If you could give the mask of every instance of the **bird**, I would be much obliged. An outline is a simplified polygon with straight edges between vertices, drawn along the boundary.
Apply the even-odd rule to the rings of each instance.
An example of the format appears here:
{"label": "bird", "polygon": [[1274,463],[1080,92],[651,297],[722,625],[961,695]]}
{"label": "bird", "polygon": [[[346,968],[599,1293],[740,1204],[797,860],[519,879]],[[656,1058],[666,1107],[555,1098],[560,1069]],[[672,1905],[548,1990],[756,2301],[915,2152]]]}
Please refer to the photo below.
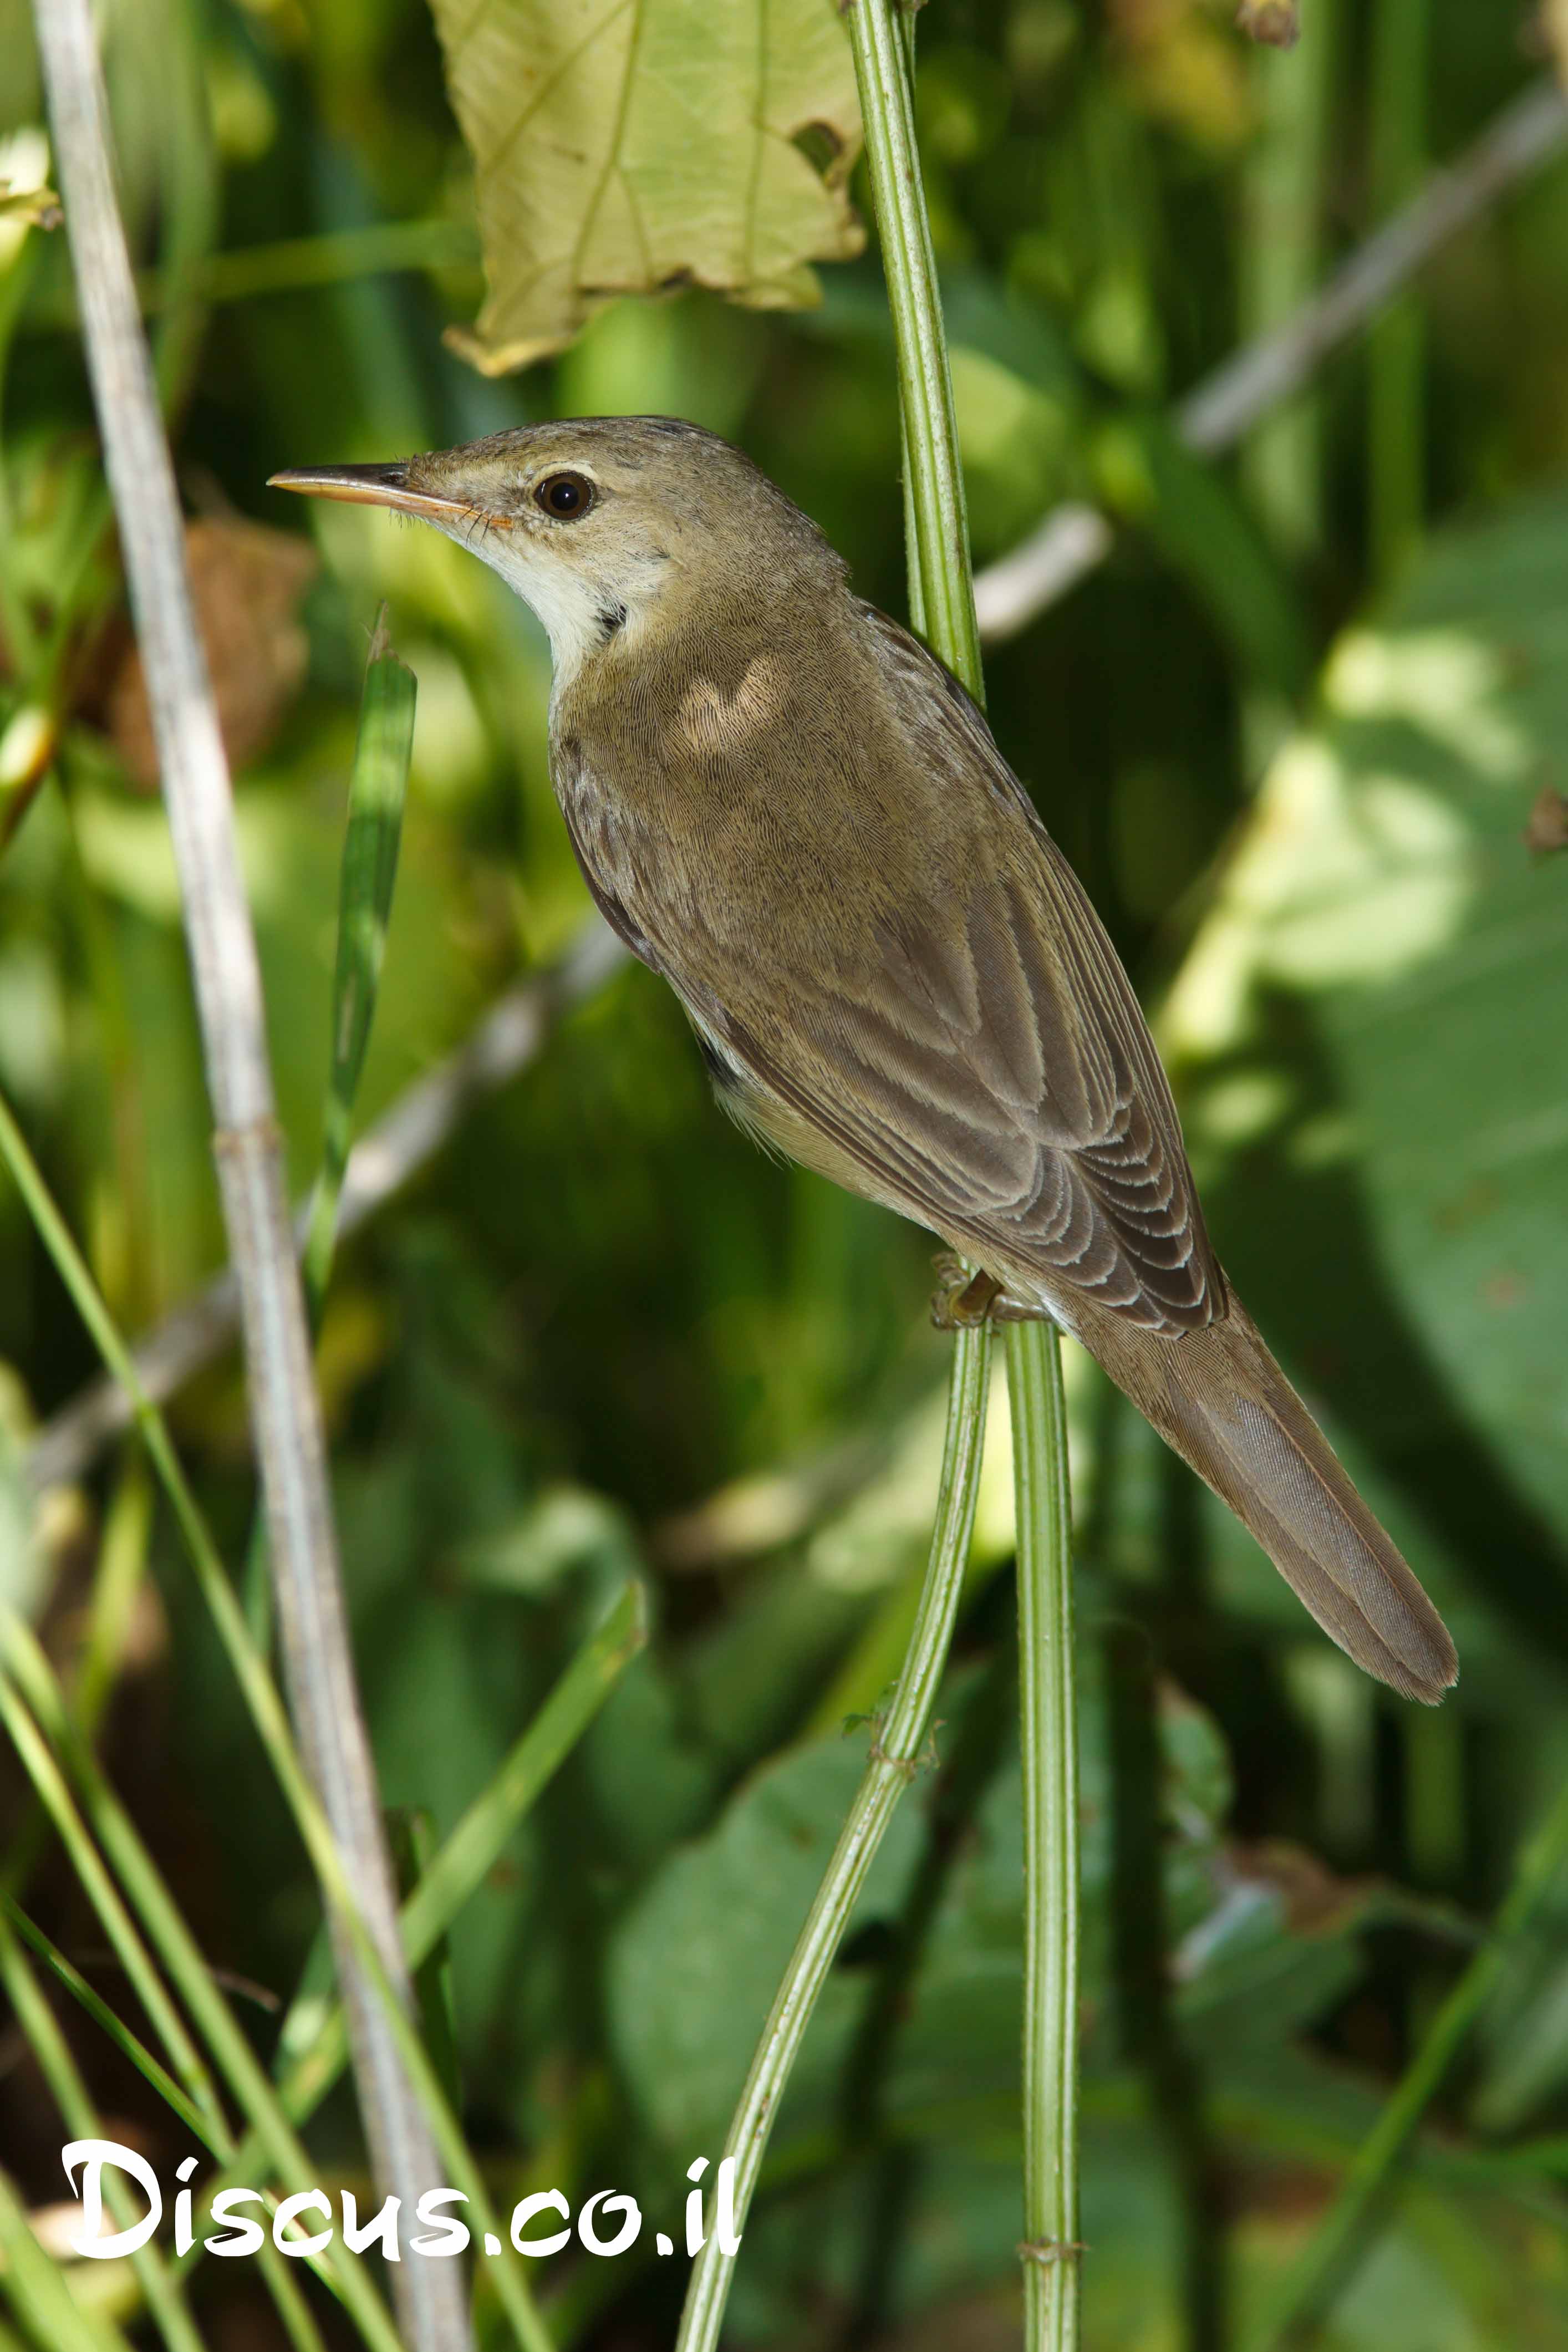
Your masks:
{"label": "bird", "polygon": [[670,984],[689,1017],[720,1101],[757,1139],[933,1232],[980,1275],[949,1300],[953,1318],[984,1312],[1047,1317],[1073,1336],[1255,1537],[1322,1629],[1358,1665],[1406,1697],[1435,1705],[1458,1676],[1456,1651],[1441,1619],[1268,1349],[1212,1248],[1169,1084],[1131,982],[1098,915],[966,689],[911,633],[853,592],[847,566],[816,524],[740,448],[683,419],[647,416],[547,420],[395,462],[284,470],[269,478],[279,489],[381,506],[432,525],[490,565],[533,611],[551,641],[550,766],[557,799],[591,896],[628,950]]}

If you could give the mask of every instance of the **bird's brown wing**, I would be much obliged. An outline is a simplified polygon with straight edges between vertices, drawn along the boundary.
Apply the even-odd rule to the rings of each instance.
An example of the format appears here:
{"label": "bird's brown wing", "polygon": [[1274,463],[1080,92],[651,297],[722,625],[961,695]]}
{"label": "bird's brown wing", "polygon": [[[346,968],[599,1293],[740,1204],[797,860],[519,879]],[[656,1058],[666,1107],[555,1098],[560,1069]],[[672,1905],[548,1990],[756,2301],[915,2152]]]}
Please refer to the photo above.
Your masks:
{"label": "bird's brown wing", "polygon": [[[1225,1288],[1210,1248],[1167,1082],[1131,987],[1089,902],[997,751],[984,720],[957,683],[896,625],[865,607],[882,660],[900,671],[900,709],[915,713],[912,767],[939,789],[979,795],[972,865],[938,881],[940,908],[907,898],[868,927],[870,950],[858,970],[841,964],[822,979],[794,973],[788,1024],[746,1018],[752,1007],[721,1001],[693,1007],[701,1024],[780,1105],[779,1139],[800,1156],[812,1157],[959,1242],[993,1270],[1037,1284],[1047,1301],[1079,1292],[1144,1328],[1173,1333],[1201,1328],[1225,1311]],[[802,1150],[802,1127],[825,1148]],[[768,1126],[765,1100],[752,1115]]]}

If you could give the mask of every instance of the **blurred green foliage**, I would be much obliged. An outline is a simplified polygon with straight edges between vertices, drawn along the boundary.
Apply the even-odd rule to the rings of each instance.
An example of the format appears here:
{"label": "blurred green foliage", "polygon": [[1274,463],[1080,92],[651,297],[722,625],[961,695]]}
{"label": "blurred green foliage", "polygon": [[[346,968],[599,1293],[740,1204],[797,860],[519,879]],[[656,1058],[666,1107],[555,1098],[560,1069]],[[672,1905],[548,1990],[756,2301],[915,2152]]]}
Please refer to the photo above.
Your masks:
{"label": "blurred green foliage", "polygon": [[[1309,0],[1294,52],[1256,54],[1201,0],[931,0],[920,20],[921,110],[978,557],[1010,547],[1061,497],[1093,497],[1118,518],[1112,561],[992,660],[989,706],[1001,740],[1157,1005],[1218,1248],[1454,1626],[1465,1678],[1439,1716],[1400,1708],[1317,1636],[1241,1533],[1088,1368],[1069,1367],[1088,1695],[1085,1702],[1088,2313],[1090,2340],[1110,2349],[1238,2344],[1504,1885],[1568,1755],[1568,855],[1530,848],[1531,809],[1561,782],[1568,658],[1568,171],[1559,163],[1449,248],[1423,279],[1398,554],[1371,528],[1378,470],[1393,463],[1386,381],[1374,434],[1364,353],[1336,360],[1238,464],[1201,469],[1163,420],[1205,368],[1374,225],[1375,156],[1451,155],[1520,85],[1526,11],[1431,0],[1420,153],[1368,70],[1379,1],[1360,12]],[[500,2189],[628,2186],[678,2238],[687,2163],[713,2152],[891,1676],[935,1486],[942,1344],[924,1325],[928,1244],[871,1208],[757,1155],[715,1110],[674,1001],[626,970],[481,1104],[430,1170],[342,1254],[321,1334],[359,1658],[388,1803],[427,1808],[441,1830],[484,1786],[628,1571],[649,1581],[658,1629],[451,1932],[453,2011],[466,2125]],[[263,596],[230,530],[203,606],[230,717],[247,705],[236,805],[268,986],[274,1064],[296,1183],[319,1166],[335,948],[337,867],[367,634],[381,597],[420,688],[403,845],[362,1119],[456,1043],[521,971],[552,957],[589,915],[548,782],[548,661],[522,607],[437,537],[331,507],[307,516],[267,497],[279,466],[389,457],[584,411],[669,411],[740,438],[853,563],[858,585],[901,610],[898,415],[876,257],[825,269],[820,308],[761,313],[690,293],[605,310],[549,365],[502,382],[473,374],[441,341],[480,306],[470,177],[421,0],[120,0],[106,13],[123,194],[191,512],[315,536],[320,572],[301,595]],[[0,219],[0,1075],[122,1327],[138,1331],[220,1261],[201,1071],[163,813],[137,772],[136,689],[61,238]],[[776,2134],[730,2326],[736,2345],[1014,2341],[1017,2231],[1018,1821],[1005,1412],[995,1412],[970,1597],[937,1746],[880,1858]],[[0,1592],[26,1608],[66,1670],[108,1625],[115,1693],[102,1734],[121,1780],[214,1961],[289,2000],[318,1920],[311,1880],[168,1529],[126,1502],[135,1473],[113,1455],[31,1523],[17,1479],[26,1433],[95,1368],[21,1204],[0,1186]],[[1383,2352],[1561,2342],[1568,2321],[1568,1892],[1517,1955],[1321,2339]],[[560,2344],[652,2347],[669,2340],[683,2265],[542,2265]],[[238,1563],[254,1494],[237,1367],[227,1360],[179,1401],[175,1425],[215,1524]],[[7,2047],[0,2161],[36,2207],[59,2195],[62,2132],[37,2076]],[[0,4],[0,175],[26,187],[47,173],[19,0]],[[131,2117],[168,2173],[185,2144],[91,2029],[69,2027],[104,2113]],[[247,2264],[197,2303],[214,2345],[271,2341]],[[35,1855],[28,1901],[58,1943],[96,1939],[69,1875]],[[315,2126],[323,2177],[362,2163],[346,2097]]]}

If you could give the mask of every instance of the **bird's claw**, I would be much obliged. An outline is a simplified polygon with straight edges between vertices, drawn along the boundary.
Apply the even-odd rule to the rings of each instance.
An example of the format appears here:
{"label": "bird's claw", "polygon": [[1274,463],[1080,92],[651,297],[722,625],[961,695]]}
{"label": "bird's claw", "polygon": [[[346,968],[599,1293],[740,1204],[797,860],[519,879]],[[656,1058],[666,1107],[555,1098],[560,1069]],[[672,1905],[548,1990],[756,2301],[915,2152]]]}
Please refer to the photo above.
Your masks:
{"label": "bird's claw", "polygon": [[934,1261],[940,1280],[931,1301],[931,1319],[937,1329],[954,1330],[975,1328],[988,1321],[997,1323],[1049,1320],[1048,1312],[1038,1304],[1015,1297],[997,1279],[982,1269],[972,1273],[956,1254],[942,1253]]}

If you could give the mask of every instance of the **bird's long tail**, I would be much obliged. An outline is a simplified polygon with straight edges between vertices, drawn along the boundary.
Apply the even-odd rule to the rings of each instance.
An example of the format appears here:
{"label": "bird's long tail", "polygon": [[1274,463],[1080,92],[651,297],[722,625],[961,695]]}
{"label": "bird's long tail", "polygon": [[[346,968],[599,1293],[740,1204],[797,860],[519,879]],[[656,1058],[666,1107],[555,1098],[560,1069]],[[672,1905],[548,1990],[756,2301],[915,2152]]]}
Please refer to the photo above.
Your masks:
{"label": "bird's long tail", "polygon": [[1074,1324],[1079,1337],[1139,1410],[1247,1527],[1323,1630],[1364,1670],[1408,1697],[1435,1705],[1457,1678],[1457,1655],[1446,1627],[1403,1558],[1366,1506],[1234,1294],[1224,1319],[1174,1339],[1131,1325],[1111,1311],[1091,1308]]}

